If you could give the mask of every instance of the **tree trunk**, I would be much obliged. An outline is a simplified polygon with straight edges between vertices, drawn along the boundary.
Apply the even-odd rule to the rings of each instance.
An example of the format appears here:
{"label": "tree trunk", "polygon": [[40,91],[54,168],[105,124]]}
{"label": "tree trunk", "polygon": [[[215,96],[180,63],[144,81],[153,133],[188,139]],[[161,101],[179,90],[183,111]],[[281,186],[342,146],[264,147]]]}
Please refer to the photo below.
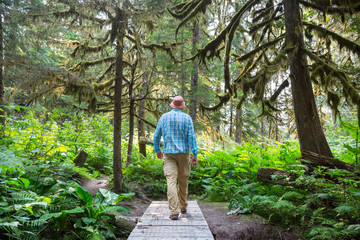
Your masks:
{"label": "tree trunk", "polygon": [[235,118],[236,125],[236,142],[239,144],[243,143],[242,142],[242,133],[243,129],[242,118],[242,109],[239,104],[236,109],[236,120]]}
{"label": "tree trunk", "polygon": [[268,121],[269,123],[268,137],[268,139],[272,139],[271,138],[272,134],[271,136],[272,130],[272,122],[270,121]]}
{"label": "tree trunk", "polygon": [[[186,70],[184,63],[181,63],[181,67],[180,78],[181,84],[180,95],[184,97],[185,95],[185,89],[186,73],[188,70],[187,68]],[[182,47],[181,49],[180,56],[182,62],[184,59],[184,51]]]}
{"label": "tree trunk", "polygon": [[290,61],[290,73],[291,85],[294,107],[295,117],[301,152],[308,151],[329,157],[333,156],[330,149],[321,126],[317,110],[314,96],[307,65],[307,61],[302,51],[304,47],[304,43],[302,25],[300,16],[299,0],[285,0],[284,4],[286,31],[286,43],[294,47],[292,51],[288,52],[288,57]]}
{"label": "tree trunk", "polygon": [[263,149],[265,146],[265,128],[264,119],[261,119],[260,127],[261,129],[260,128],[261,132],[261,137],[262,141],[261,146]]}
{"label": "tree trunk", "polygon": [[116,73],[115,80],[115,91],[114,114],[114,135],[113,158],[113,174],[114,188],[114,192],[119,193],[123,191],[124,187],[124,182],[122,169],[121,152],[121,124],[122,118],[121,114],[122,98],[122,86],[123,56],[123,39],[125,35],[125,20],[123,11],[119,9],[116,9],[116,18],[119,22],[119,30],[117,38],[116,49],[116,65],[115,69]]}
{"label": "tree trunk", "polygon": [[[145,138],[145,125],[143,121],[141,119],[145,117],[145,107],[144,109],[145,104],[145,100],[140,100],[138,112],[138,117],[139,115],[138,122],[138,133],[139,147],[139,151],[145,158],[146,156],[146,144],[141,143],[140,139],[143,138]],[[144,97],[145,93],[144,94],[144,89],[146,86],[147,82],[147,78],[146,74],[144,74],[142,82],[142,86],[140,94],[140,98]]]}
{"label": "tree trunk", "polygon": [[0,138],[1,138],[3,134],[2,135],[5,125],[5,117],[4,119],[5,113],[3,109],[3,108],[5,104],[5,90],[3,72],[4,63],[3,52],[3,16],[4,15],[0,14],[0,130]]}
{"label": "tree trunk", "polygon": [[233,121],[233,99],[231,99],[230,102],[230,117],[229,124],[230,122],[229,131],[229,135],[231,139],[233,136],[233,124],[234,126]]}
{"label": "tree trunk", "polygon": [[128,166],[131,162],[131,158],[133,145],[134,131],[134,112],[135,114],[134,106],[135,108],[134,100],[132,95],[133,89],[133,81],[132,81],[129,87],[129,96],[130,100],[129,109],[129,138],[128,143],[127,160],[127,164]]}
{"label": "tree trunk", "polygon": [[[280,141],[279,134],[279,119],[278,121],[279,117],[279,115],[280,114],[276,113],[275,118],[275,139],[278,143]],[[278,107],[277,103],[276,106],[277,107]]]}
{"label": "tree trunk", "polygon": [[[194,126],[196,125],[197,107],[198,102],[197,101],[197,96],[198,78],[199,70],[198,63],[194,61],[193,69],[193,73],[191,77],[191,93],[192,98],[191,101],[189,114],[193,120]],[[193,23],[193,33],[192,46],[194,54],[197,50],[197,47],[199,43],[199,25],[197,21]]]}

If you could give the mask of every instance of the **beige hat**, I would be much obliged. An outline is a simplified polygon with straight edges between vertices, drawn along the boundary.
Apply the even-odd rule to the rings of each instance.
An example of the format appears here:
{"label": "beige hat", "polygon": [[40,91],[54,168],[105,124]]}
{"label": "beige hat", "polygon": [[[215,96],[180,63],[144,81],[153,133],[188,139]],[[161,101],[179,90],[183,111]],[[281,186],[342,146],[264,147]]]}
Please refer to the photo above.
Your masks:
{"label": "beige hat", "polygon": [[175,109],[180,109],[181,111],[184,107],[185,109],[185,102],[182,96],[177,96],[175,97],[174,97],[170,105],[171,107]]}

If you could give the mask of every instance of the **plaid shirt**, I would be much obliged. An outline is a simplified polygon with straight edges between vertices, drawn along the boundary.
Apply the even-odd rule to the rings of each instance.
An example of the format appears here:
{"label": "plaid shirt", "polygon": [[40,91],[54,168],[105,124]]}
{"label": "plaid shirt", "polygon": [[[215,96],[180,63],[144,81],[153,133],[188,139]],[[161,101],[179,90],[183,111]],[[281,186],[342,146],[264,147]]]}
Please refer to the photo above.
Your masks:
{"label": "plaid shirt", "polygon": [[165,154],[172,153],[188,153],[192,151],[194,157],[197,157],[198,152],[196,140],[193,123],[191,117],[187,114],[178,109],[174,109],[169,112],[162,115],[157,125],[154,135],[154,149],[156,153],[161,152],[160,145],[160,140],[162,135],[164,139],[164,144],[163,151]]}

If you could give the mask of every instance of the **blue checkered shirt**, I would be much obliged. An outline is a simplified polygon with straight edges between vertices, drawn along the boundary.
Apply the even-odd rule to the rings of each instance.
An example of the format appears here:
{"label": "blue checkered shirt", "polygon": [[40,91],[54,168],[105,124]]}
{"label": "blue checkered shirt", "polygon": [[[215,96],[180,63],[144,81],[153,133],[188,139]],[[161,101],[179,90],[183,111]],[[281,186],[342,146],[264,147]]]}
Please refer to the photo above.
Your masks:
{"label": "blue checkered shirt", "polygon": [[157,125],[154,135],[154,149],[156,153],[161,152],[160,146],[160,142],[161,136],[163,136],[164,142],[163,152],[166,154],[171,153],[188,153],[192,151],[194,157],[197,157],[198,152],[196,140],[193,123],[191,117],[187,114],[178,109],[174,109],[169,112],[162,115]]}

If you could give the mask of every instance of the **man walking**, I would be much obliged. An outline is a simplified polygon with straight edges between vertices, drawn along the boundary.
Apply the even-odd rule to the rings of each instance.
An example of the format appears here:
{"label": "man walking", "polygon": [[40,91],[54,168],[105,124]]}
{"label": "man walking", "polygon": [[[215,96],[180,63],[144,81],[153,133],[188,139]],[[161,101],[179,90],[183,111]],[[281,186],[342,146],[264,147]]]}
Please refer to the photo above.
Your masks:
{"label": "man walking", "polygon": [[[154,136],[154,149],[159,159],[163,159],[163,168],[165,176],[167,180],[167,195],[169,203],[169,208],[171,213],[170,218],[172,220],[177,220],[179,216],[179,209],[182,214],[185,214],[187,210],[188,178],[190,174],[191,165],[190,158],[190,149],[193,153],[192,164],[196,165],[198,161],[197,154],[198,154],[196,140],[193,123],[191,117],[181,111],[185,108],[185,103],[183,97],[176,95],[170,105],[173,109],[173,110],[162,115],[157,125]],[[161,152],[160,145],[161,136],[163,137],[164,141],[163,153]]]}

